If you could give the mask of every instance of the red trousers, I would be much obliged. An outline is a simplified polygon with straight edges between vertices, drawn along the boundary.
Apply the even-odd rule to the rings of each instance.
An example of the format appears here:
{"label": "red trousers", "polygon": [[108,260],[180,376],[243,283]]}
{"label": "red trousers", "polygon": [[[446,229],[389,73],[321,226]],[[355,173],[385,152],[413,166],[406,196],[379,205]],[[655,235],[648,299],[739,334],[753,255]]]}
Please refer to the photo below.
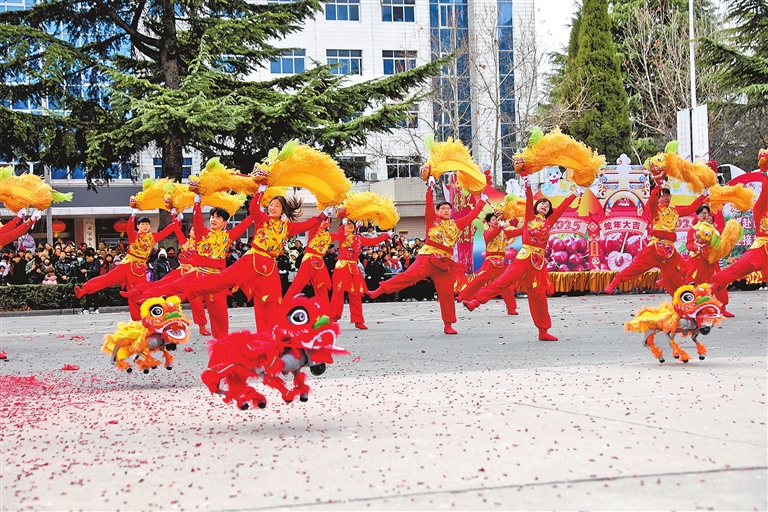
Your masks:
{"label": "red trousers", "polygon": [[343,313],[344,299],[344,293],[347,292],[349,301],[350,319],[352,323],[364,323],[362,303],[362,297],[368,291],[360,270],[356,264],[350,263],[345,266],[336,268],[333,275],[333,289],[330,307],[331,315],[334,320],[340,319]]}
{"label": "red trousers", "polygon": [[[228,321],[227,290],[188,299],[194,323],[203,327],[207,322],[205,312],[206,307],[211,323],[211,330],[213,337],[220,339],[228,334]],[[195,282],[202,276],[216,276],[221,274],[205,274],[192,271],[185,274],[180,268],[173,271],[162,279],[151,286],[144,292],[144,296],[167,296],[183,294],[194,286]]]}
{"label": "red trousers", "polygon": [[[220,292],[225,292],[231,288],[240,287],[248,297],[253,299],[256,328],[258,332],[269,330],[275,325],[276,311],[282,299],[281,292],[281,283],[274,259],[268,261],[263,257],[253,254],[245,254],[232,265],[226,268],[219,274],[210,274],[195,278],[186,284],[184,294],[187,299],[215,295]],[[226,310],[226,299],[223,303]]]}
{"label": "red trousers", "polygon": [[[120,264],[105,274],[92,279],[86,282],[82,287],[84,294],[93,294],[103,289],[119,285],[128,291],[132,291],[134,288],[146,283],[145,266],[137,263],[128,263]],[[141,319],[140,306],[135,299],[129,299],[128,302],[131,319],[138,322]]]}
{"label": "red trousers", "polygon": [[324,310],[328,308],[328,293],[331,286],[331,277],[323,259],[313,257],[307,258],[305,257],[300,266],[291,285],[286,293],[286,297],[293,297],[301,293],[303,289],[307,284],[311,284],[315,292],[315,296],[320,302]]}
{"label": "red trousers", "polygon": [[[622,270],[613,280],[619,283],[639,277],[649,270],[656,267],[660,269],[665,290],[673,297],[675,292],[684,282],[684,270],[686,267],[686,262],[678,252],[672,247],[655,244],[650,244],[643,248],[629,266]],[[671,250],[664,248],[670,247]]]}
{"label": "red trousers", "polygon": [[[501,276],[506,268],[505,264],[497,266],[489,259],[485,259],[474,278],[461,292],[457,298],[460,301],[469,300],[473,299],[481,288]],[[506,305],[508,311],[516,311],[517,305],[513,287],[508,287],[501,290],[500,294]]]}
{"label": "red trousers", "polygon": [[456,263],[451,260],[445,269],[442,265],[441,258],[428,255],[418,255],[407,270],[380,284],[383,292],[389,294],[403,289],[422,280],[429,278],[433,281],[437,294],[444,324],[452,324],[456,322],[454,295],[454,288],[456,280],[452,265]]}
{"label": "red trousers", "polygon": [[551,320],[548,310],[547,294],[550,289],[550,282],[546,267],[537,270],[531,263],[531,258],[515,259],[495,281],[484,287],[474,296],[482,305],[507,290],[512,290],[519,285],[526,285],[527,291],[530,312],[535,325],[539,329],[548,330],[551,326]]}
{"label": "red trousers", "polygon": [[750,249],[741,255],[735,262],[724,269],[716,273],[711,277],[710,282],[714,287],[725,289],[731,283],[746,276],[755,271],[762,270],[765,279],[766,269],[768,269],[768,244],[766,246]]}
{"label": "red trousers", "polygon": [[[688,270],[682,283],[693,283],[697,285],[710,282],[710,278],[715,274],[721,270],[718,262],[710,263],[704,256],[700,255],[688,259]],[[714,296],[725,306],[729,303],[729,299],[726,286],[715,290]]]}

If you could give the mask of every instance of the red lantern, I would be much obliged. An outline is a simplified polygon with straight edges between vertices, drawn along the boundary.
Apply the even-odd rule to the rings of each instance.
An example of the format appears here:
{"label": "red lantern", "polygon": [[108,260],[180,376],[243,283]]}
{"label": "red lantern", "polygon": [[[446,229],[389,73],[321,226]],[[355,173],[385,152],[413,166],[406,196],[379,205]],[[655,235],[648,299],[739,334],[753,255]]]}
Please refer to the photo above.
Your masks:
{"label": "red lantern", "polygon": [[120,219],[113,224],[113,228],[114,228],[116,232],[120,233],[120,235],[122,238],[127,230],[127,220],[125,219]]}
{"label": "red lantern", "polygon": [[62,221],[58,220],[54,220],[51,225],[52,231],[53,231],[54,237],[58,237],[60,233],[64,231],[66,228],[66,224]]}

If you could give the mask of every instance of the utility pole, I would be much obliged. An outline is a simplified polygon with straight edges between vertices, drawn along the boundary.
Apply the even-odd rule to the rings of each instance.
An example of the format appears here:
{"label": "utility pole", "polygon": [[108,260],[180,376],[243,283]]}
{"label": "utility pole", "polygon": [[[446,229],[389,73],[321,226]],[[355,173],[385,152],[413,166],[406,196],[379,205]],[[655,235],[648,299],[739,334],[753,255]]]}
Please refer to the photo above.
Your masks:
{"label": "utility pole", "polygon": [[691,109],[697,107],[696,88],[696,71],[695,66],[694,43],[694,7],[693,9],[694,0],[689,0],[689,32],[690,64],[691,86]]}

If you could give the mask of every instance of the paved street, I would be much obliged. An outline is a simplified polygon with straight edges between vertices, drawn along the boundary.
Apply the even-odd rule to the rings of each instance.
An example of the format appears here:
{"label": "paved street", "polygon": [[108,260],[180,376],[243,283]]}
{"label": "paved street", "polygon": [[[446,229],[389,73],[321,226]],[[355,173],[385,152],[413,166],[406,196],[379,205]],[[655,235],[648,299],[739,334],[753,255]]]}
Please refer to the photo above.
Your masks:
{"label": "paved street", "polygon": [[[0,362],[1,481],[0,510],[69,510],[161,509],[242,510],[282,509],[341,510],[374,509],[768,510],[767,349],[768,291],[734,292],[729,309],[736,314],[702,339],[710,351],[705,361],[678,362],[669,355],[663,365],[655,361],[637,333],[624,333],[623,325],[639,307],[655,305],[667,298],[658,294],[550,298],[555,342],[538,342],[525,299],[519,299],[520,316],[506,316],[503,304],[496,300],[470,314],[459,305],[458,337],[443,335],[437,302],[364,304],[368,331],[353,330],[345,310],[339,344],[351,350],[320,377],[307,378],[312,390],[309,403],[282,404],[277,393],[257,385],[270,401],[265,410],[241,411],[209,394],[198,377],[207,360],[203,336],[193,335],[190,352],[177,350],[174,370],[120,374],[99,350],[103,339],[127,314],[0,317],[0,348],[9,358]],[[231,311],[231,329],[254,328],[251,308]],[[692,342],[684,340],[683,346],[695,355]]]}

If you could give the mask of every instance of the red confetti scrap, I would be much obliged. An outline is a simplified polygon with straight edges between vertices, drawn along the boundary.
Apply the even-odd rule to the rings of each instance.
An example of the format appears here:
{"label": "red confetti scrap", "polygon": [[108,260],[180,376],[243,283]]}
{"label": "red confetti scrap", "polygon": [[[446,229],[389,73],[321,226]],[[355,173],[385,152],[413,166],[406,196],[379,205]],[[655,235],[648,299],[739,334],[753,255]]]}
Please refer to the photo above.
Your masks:
{"label": "red confetti scrap", "polygon": [[192,347],[188,346],[184,348],[184,352],[192,352],[195,350]]}
{"label": "red confetti scrap", "polygon": [[116,420],[111,420],[106,423],[108,424],[118,424],[118,421]]}
{"label": "red confetti scrap", "polygon": [[355,363],[359,362],[361,360],[360,356],[356,356],[358,357],[355,357],[352,361]]}
{"label": "red confetti scrap", "polygon": [[66,371],[76,371],[80,369],[80,367],[76,365],[66,364],[61,368],[61,370]]}
{"label": "red confetti scrap", "polygon": [[0,351],[0,360],[6,360],[8,357],[6,352],[2,351],[1,353]]}

